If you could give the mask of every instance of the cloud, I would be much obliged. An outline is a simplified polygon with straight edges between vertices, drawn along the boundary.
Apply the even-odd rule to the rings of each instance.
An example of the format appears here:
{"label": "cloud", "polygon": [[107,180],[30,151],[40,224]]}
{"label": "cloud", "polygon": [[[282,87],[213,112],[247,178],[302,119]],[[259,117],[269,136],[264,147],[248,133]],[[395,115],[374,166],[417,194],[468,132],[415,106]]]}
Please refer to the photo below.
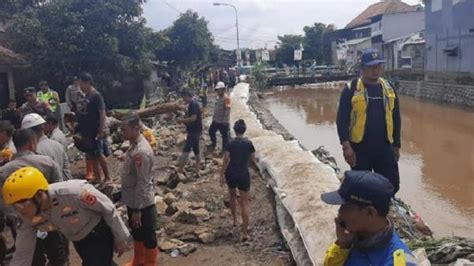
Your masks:
{"label": "cloud", "polygon": [[[226,49],[235,49],[236,43],[235,15],[232,8],[223,6],[213,6],[212,2],[225,2],[237,6],[239,19],[240,46],[254,48],[272,47],[276,42],[278,35],[289,34],[303,34],[303,27],[318,22],[329,24],[335,24],[338,28],[342,28],[351,20],[359,14],[366,8],[377,1],[373,0],[148,0],[144,7],[144,15],[149,26],[157,30],[161,30],[169,27],[181,12],[191,9],[197,12],[209,21],[209,28],[214,35],[217,44]],[[410,4],[418,4],[420,0],[404,0]]]}

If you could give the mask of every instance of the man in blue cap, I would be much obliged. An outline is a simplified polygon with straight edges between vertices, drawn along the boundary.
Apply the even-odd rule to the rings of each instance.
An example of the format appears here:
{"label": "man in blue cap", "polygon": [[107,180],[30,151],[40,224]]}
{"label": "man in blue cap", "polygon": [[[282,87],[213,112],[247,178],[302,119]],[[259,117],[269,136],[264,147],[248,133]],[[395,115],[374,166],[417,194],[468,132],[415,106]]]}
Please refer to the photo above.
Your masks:
{"label": "man in blue cap", "polygon": [[401,126],[401,121],[398,96],[393,86],[386,80],[382,78],[384,60],[376,49],[366,49],[361,56],[361,77],[353,80],[347,84],[341,95],[337,118],[337,129],[345,160],[353,170],[367,170],[376,172],[387,178],[394,187],[393,195],[399,191],[399,172],[398,168],[399,150],[401,146],[400,136]]}
{"label": "man in blue cap", "polygon": [[368,171],[347,171],[343,180],[338,190],[321,194],[321,198],[326,204],[341,205],[335,220],[337,240],[327,250],[324,264],[333,266],[342,265],[416,265],[416,261],[409,249],[402,241],[394,229],[393,223],[387,218],[393,189],[392,184],[385,178],[379,174]]}

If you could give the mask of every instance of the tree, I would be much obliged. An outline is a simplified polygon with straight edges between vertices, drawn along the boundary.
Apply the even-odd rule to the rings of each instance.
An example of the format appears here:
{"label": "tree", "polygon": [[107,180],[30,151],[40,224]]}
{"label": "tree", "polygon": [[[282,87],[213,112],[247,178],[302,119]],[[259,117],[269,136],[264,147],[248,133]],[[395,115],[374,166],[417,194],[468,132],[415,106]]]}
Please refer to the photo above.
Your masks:
{"label": "tree", "polygon": [[66,77],[74,75],[82,71],[88,71],[93,75],[98,89],[107,92],[128,87],[128,92],[132,91],[138,94],[142,92],[142,80],[148,76],[151,68],[150,60],[154,58],[154,52],[150,47],[159,47],[163,39],[145,27],[145,21],[142,16],[141,0],[62,0],[34,6],[12,16],[7,23],[10,45],[17,52],[27,56],[32,66],[31,73],[33,80],[47,79],[51,83],[60,88],[64,88],[64,81]]}
{"label": "tree", "polygon": [[253,67],[252,72],[252,83],[255,88],[259,91],[263,91],[268,85],[268,79],[266,75],[265,69],[265,65],[262,63],[258,63]]}
{"label": "tree", "polygon": [[303,41],[303,37],[300,35],[285,35],[283,36],[278,36],[279,42],[279,47],[277,48],[276,55],[276,63],[280,65],[285,64],[289,65],[294,64],[294,50],[299,49],[300,45]]}
{"label": "tree", "polygon": [[189,10],[184,13],[174,22],[172,26],[164,31],[169,40],[169,45],[165,50],[161,58],[175,61],[177,65],[186,68],[195,64],[208,62],[212,53],[216,52],[213,50],[217,48],[213,45],[213,38],[211,33],[208,28],[208,22],[203,17],[199,17],[198,13]]}
{"label": "tree", "polygon": [[303,59],[305,60],[310,59],[314,59],[320,64],[331,64],[331,42],[329,36],[329,34],[335,30],[335,26],[331,24],[330,25],[326,25],[322,23],[314,23],[314,26],[306,26],[302,29],[305,33],[303,40],[303,48],[304,46]]}
{"label": "tree", "polygon": [[0,23],[3,23],[7,21],[11,16],[29,8],[37,7],[41,4],[43,4],[47,1],[43,0],[1,0],[0,3]]}

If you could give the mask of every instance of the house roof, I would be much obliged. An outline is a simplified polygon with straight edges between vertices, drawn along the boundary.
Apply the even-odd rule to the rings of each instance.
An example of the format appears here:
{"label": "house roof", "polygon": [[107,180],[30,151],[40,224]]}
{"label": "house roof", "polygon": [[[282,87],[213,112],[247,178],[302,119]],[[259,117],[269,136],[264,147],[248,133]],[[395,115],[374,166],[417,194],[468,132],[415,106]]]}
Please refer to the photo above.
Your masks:
{"label": "house roof", "polygon": [[420,5],[411,6],[399,0],[384,0],[373,4],[366,9],[360,14],[350,22],[347,24],[345,28],[352,28],[366,24],[371,23],[370,18],[379,15],[387,14],[391,13],[408,12],[417,11],[420,7]]}
{"label": "house roof", "polygon": [[0,45],[0,65],[5,65],[9,66],[18,65],[23,65],[27,64],[26,61],[23,56],[20,55],[7,48]]}

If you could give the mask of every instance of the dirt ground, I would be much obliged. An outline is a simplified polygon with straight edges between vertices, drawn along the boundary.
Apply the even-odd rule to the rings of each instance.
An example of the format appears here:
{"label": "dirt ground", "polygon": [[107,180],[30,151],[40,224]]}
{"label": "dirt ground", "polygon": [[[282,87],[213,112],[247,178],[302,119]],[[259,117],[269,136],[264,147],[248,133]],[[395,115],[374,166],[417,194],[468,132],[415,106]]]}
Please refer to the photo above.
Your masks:
{"label": "dirt ground", "polygon": [[[228,207],[228,189],[219,185],[217,172],[220,168],[221,159],[217,152],[208,152],[204,147],[210,143],[207,130],[213,112],[209,110],[205,118],[203,135],[201,141],[201,149],[205,156],[205,165],[200,173],[201,178],[194,178],[195,172],[190,167],[186,169],[185,176],[176,177],[173,170],[184,143],[185,131],[184,126],[175,124],[175,115],[162,115],[155,120],[155,129],[159,145],[155,158],[154,173],[157,184],[157,208],[159,213],[160,227],[158,233],[160,250],[159,265],[293,265],[291,254],[284,244],[276,221],[273,196],[271,191],[267,186],[266,180],[258,173],[251,170],[251,194],[250,241],[240,242],[240,228],[232,225],[232,216]],[[75,154],[77,160],[73,165],[73,175],[80,177],[84,172],[84,160]],[[109,166],[113,177],[119,177],[120,162],[112,155],[109,159]],[[170,252],[183,246],[195,251],[186,255],[182,252],[176,257],[170,256]],[[115,259],[118,264],[122,265],[133,257],[133,251],[130,250],[120,258]],[[72,247],[71,250],[71,265],[80,265],[80,260]],[[182,212],[189,214],[193,209],[203,213],[204,217],[185,217]],[[167,241],[177,241],[176,246],[169,246]],[[213,107],[214,97],[210,96],[209,106]],[[207,238],[203,238],[201,232],[205,232]]]}

